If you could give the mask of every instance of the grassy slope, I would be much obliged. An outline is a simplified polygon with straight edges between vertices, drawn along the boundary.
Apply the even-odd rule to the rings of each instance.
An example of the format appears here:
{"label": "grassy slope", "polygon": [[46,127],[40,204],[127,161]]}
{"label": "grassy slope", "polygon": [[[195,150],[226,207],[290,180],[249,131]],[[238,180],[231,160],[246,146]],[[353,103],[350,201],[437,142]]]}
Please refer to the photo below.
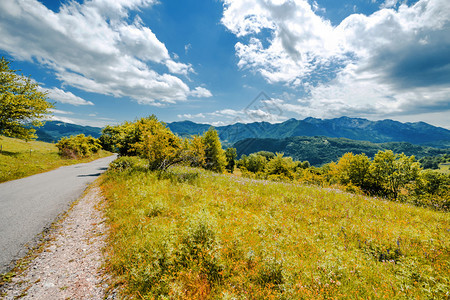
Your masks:
{"label": "grassy slope", "polygon": [[84,162],[92,161],[92,160],[110,155],[110,152],[102,151],[92,157],[78,160],[64,159],[59,156],[58,150],[54,144],[34,141],[26,142],[22,140],[0,136],[0,145],[2,145],[2,151],[0,154],[0,182],[3,182],[20,178],[54,169],[61,166]]}
{"label": "grassy slope", "polygon": [[284,183],[253,180],[226,175],[220,175],[193,169],[176,168],[164,179],[159,179],[155,173],[140,171],[109,171],[103,183],[103,190],[109,201],[108,216],[112,230],[108,250],[110,271],[116,275],[117,282],[125,285],[127,293],[139,299],[160,295],[175,299],[285,299],[350,298],[427,299],[448,297],[450,280],[450,219],[448,214],[411,206],[330,190]]}

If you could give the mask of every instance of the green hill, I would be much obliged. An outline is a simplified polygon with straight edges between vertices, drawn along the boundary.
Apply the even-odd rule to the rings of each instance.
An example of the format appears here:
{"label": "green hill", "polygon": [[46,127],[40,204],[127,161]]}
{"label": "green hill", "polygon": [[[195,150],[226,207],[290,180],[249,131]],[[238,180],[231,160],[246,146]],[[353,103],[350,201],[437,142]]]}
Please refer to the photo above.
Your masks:
{"label": "green hill", "polygon": [[450,149],[442,149],[423,146],[403,142],[373,143],[365,141],[359,141],[342,138],[316,137],[310,137],[301,136],[277,139],[266,138],[264,139],[253,138],[245,139],[235,143],[233,146],[237,149],[238,157],[244,154],[246,155],[260,151],[267,151],[283,153],[299,161],[309,161],[311,165],[318,166],[332,161],[336,161],[346,153],[351,152],[355,154],[365,153],[368,157],[373,157],[378,151],[391,150],[396,153],[404,153],[409,156],[414,155],[417,159],[427,156],[434,156],[444,154],[450,154]]}

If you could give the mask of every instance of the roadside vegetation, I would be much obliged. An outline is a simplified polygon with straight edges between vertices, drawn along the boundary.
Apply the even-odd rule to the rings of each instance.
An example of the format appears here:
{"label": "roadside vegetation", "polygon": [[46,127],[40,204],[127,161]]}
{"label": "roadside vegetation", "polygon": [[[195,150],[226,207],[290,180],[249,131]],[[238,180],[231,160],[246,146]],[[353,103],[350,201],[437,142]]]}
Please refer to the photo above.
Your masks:
{"label": "roadside vegetation", "polygon": [[3,182],[21,178],[51,170],[62,166],[87,162],[103,157],[111,155],[111,153],[103,150],[100,150],[96,153],[86,157],[78,157],[71,159],[61,156],[60,152],[55,144],[36,141],[28,141],[0,136],[0,143],[1,147],[0,156],[0,182]]}
{"label": "roadside vegetation", "polygon": [[[363,155],[346,154],[338,162],[318,168],[277,153],[261,152],[236,160],[235,149],[222,150],[216,131],[212,127],[202,135],[183,139],[175,135],[155,116],[105,128],[100,141],[104,147],[119,152],[122,156],[113,163],[103,179],[102,187],[108,202],[107,215],[111,230],[107,250],[108,266],[115,284],[123,288],[124,297],[147,299],[350,299],[358,298],[437,299],[449,297],[450,271],[450,219],[448,213],[448,176],[422,168],[413,157],[381,150],[373,160]],[[233,177],[235,165],[239,169]]]}
{"label": "roadside vegetation", "polygon": [[107,253],[109,270],[114,276],[115,283],[122,286],[128,296],[139,299],[347,299],[372,299],[376,298],[399,299],[443,299],[449,296],[450,272],[450,249],[449,214],[381,199],[346,193],[337,190],[284,182],[237,177],[189,167],[172,167],[165,171],[150,171],[145,160],[126,156],[113,163],[102,184],[108,203],[107,213],[111,230]]}

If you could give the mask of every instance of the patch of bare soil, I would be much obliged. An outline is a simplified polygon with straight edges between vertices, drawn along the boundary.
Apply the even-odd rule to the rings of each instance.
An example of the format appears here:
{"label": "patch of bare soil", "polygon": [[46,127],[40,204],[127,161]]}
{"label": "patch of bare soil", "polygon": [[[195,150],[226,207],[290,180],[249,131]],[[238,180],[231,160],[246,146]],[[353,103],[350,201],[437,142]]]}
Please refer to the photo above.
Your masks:
{"label": "patch of bare soil", "polygon": [[11,282],[4,286],[0,298],[7,299],[104,299],[107,285],[102,269],[103,259],[102,250],[105,246],[107,228],[101,208],[103,201],[100,188],[94,185],[85,195],[76,202],[64,218],[57,223],[56,229],[51,232],[50,241],[43,245],[40,252],[22,273],[12,278]]}

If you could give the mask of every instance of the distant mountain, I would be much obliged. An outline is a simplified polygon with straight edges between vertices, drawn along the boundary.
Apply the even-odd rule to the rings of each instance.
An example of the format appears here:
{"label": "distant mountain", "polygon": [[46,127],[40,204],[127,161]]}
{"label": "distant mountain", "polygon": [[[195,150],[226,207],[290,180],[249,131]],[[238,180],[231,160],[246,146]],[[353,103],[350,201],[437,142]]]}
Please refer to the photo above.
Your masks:
{"label": "distant mountain", "polygon": [[423,146],[402,142],[374,143],[366,141],[357,141],[344,138],[310,137],[303,136],[301,137],[293,137],[277,139],[267,138],[258,139],[254,138],[245,139],[237,142],[233,145],[237,150],[238,157],[260,151],[267,151],[283,153],[299,161],[309,161],[311,165],[319,166],[332,161],[336,161],[346,153],[351,152],[355,154],[359,154],[363,153],[372,158],[378,151],[391,150],[395,153],[404,153],[409,156],[413,155],[418,159],[425,156],[434,156],[444,154],[450,154],[450,149],[442,149]]}
{"label": "distant mountain", "polygon": [[36,133],[39,141],[50,142],[54,142],[58,141],[61,137],[82,134],[89,136],[89,135],[96,138],[100,137],[102,128],[88,126],[84,126],[56,121],[46,121],[44,126],[36,128]]}
{"label": "distant mountain", "polygon": [[[248,138],[284,138],[298,136],[322,136],[340,138],[345,138],[362,141],[369,141],[374,143],[397,142],[408,142],[414,144],[445,148],[450,148],[450,130],[433,126],[423,122],[413,123],[403,123],[391,120],[371,121],[366,119],[342,117],[333,119],[325,119],[307,118],[303,120],[290,119],[282,123],[274,124],[263,122],[258,122],[246,124],[238,123],[232,125],[216,127],[222,141],[227,145],[231,145],[241,140]],[[182,136],[189,136],[195,134],[201,134],[208,129],[211,125],[203,124],[199,124],[188,121],[168,123],[168,127],[174,132]]]}

